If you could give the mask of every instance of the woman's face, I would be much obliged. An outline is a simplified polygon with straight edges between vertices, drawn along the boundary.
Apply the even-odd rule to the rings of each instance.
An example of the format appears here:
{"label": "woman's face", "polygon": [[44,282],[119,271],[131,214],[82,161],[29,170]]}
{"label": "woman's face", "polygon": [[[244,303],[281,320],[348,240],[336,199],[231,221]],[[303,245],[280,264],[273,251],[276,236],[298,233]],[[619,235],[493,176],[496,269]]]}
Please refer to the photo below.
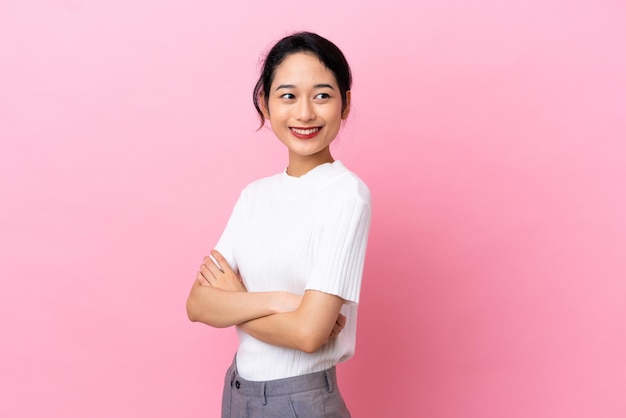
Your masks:
{"label": "woman's face", "polygon": [[315,55],[301,52],[288,55],[276,69],[269,94],[265,116],[269,121],[275,134],[289,149],[290,157],[318,157],[327,153],[330,158],[329,144],[335,139],[341,126],[341,121],[348,116],[350,95],[348,91],[346,106],[342,113],[342,99],[335,77]]}

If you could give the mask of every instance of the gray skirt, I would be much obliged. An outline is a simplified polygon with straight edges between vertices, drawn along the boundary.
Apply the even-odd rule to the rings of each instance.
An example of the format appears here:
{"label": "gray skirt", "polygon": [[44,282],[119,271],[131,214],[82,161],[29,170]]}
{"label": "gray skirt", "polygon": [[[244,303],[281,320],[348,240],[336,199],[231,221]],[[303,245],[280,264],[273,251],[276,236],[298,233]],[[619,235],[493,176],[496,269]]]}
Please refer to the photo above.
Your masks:
{"label": "gray skirt", "polygon": [[235,359],[226,373],[222,401],[222,418],[337,418],[347,418],[351,417],[337,386],[335,366],[325,371],[299,376],[263,382],[248,381],[240,377],[237,372]]}

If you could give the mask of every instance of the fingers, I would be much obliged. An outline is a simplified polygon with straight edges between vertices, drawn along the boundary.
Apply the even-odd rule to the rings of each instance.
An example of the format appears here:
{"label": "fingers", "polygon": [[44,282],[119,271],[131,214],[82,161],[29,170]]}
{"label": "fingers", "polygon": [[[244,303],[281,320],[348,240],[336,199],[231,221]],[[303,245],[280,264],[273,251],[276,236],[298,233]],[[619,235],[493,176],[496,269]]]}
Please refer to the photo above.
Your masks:
{"label": "fingers", "polygon": [[219,270],[212,262],[208,262],[210,263],[201,264],[199,269],[199,273],[204,277],[205,281],[211,285],[215,285],[215,281],[217,280],[216,273],[217,275]]}
{"label": "fingers", "polygon": [[233,291],[247,291],[239,274],[232,269],[225,258],[216,250],[211,250],[211,256],[205,256],[203,260],[203,264],[200,265],[199,272],[212,287],[224,290]]}
{"label": "fingers", "polygon": [[206,280],[210,285],[215,285],[215,282],[220,274],[224,273],[211,257],[205,256],[203,260],[204,264],[200,264],[200,272]]}
{"label": "fingers", "polygon": [[[209,256],[205,256],[203,260],[204,265],[216,279],[220,274],[225,273],[232,271],[228,263],[224,257],[216,250],[211,251],[212,258]],[[207,278],[210,280],[212,278]]]}
{"label": "fingers", "polygon": [[214,266],[221,271],[221,270],[220,266],[216,264],[214,260],[209,256],[205,256],[203,260],[204,266],[205,264],[208,269],[210,266]]}
{"label": "fingers", "polygon": [[332,339],[336,337],[342,331],[345,326],[346,322],[346,318],[341,312],[338,316],[336,321],[330,334],[329,339]]}
{"label": "fingers", "polygon": [[214,278],[218,278],[219,276],[220,275],[225,273],[211,260],[212,261],[206,262],[203,265],[210,273]]}
{"label": "fingers", "polygon": [[346,316],[340,313],[339,314],[336,322],[343,328],[345,326],[346,322]]}
{"label": "fingers", "polygon": [[211,286],[211,284],[204,276],[201,272],[198,272],[197,275],[196,279],[200,285],[205,286]]}
{"label": "fingers", "polygon": [[225,272],[231,270],[232,270],[228,262],[219,251],[215,250],[211,250],[211,254],[217,262],[221,268],[221,270]]}

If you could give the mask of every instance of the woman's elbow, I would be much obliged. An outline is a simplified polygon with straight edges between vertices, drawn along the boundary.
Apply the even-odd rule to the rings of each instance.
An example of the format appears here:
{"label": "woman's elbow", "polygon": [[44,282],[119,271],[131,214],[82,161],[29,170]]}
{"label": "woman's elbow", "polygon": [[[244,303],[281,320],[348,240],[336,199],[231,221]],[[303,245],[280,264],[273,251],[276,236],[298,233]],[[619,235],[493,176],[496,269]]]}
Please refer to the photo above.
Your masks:
{"label": "woman's elbow", "polygon": [[200,322],[215,328],[225,328],[233,325],[222,318],[211,313],[206,307],[206,306],[200,303],[191,295],[187,298],[186,306],[187,316],[191,322]]}
{"label": "woman's elbow", "polygon": [[306,343],[302,343],[301,346],[300,350],[308,354],[312,354],[318,351],[324,344]]}
{"label": "woman's elbow", "polygon": [[328,338],[323,338],[323,336],[313,331],[308,332],[303,330],[302,334],[298,340],[299,342],[299,349],[304,352],[310,354],[317,352],[320,349],[328,342]]}
{"label": "woman's elbow", "polygon": [[205,312],[203,312],[202,306],[192,293],[188,298],[186,304],[186,309],[188,318],[192,322],[201,322],[210,325],[210,319]]}
{"label": "woman's elbow", "polygon": [[189,296],[186,302],[186,310],[188,318],[191,322],[198,322],[200,318],[199,317],[198,313],[191,295]]}

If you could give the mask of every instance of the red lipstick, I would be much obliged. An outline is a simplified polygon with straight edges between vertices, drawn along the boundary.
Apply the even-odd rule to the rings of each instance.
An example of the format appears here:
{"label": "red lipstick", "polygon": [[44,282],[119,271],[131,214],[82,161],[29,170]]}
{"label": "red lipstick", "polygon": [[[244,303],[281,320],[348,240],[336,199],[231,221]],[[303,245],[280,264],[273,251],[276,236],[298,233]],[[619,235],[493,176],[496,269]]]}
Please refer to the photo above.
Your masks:
{"label": "red lipstick", "polygon": [[320,131],[322,127],[301,128],[295,127],[291,127],[290,130],[293,135],[297,138],[299,139],[306,140],[314,138]]}

